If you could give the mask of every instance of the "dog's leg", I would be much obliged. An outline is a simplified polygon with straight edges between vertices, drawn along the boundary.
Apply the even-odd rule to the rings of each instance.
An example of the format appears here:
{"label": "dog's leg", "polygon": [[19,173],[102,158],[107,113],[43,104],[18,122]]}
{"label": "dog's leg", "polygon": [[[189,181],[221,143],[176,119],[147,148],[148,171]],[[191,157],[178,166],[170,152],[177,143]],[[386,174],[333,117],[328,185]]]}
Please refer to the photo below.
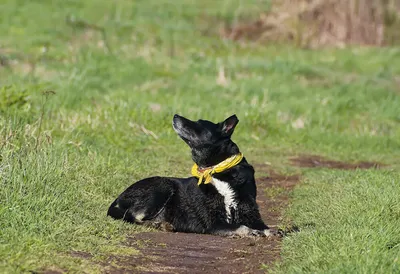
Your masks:
{"label": "dog's leg", "polygon": [[161,212],[159,212],[155,218],[151,220],[146,220],[141,222],[141,224],[147,227],[150,227],[161,231],[168,232],[174,232],[175,230],[174,226],[171,223],[166,221],[165,218],[165,208],[163,208]]}
{"label": "dog's leg", "polygon": [[260,219],[255,220],[254,222],[247,226],[251,229],[258,231],[262,231],[264,234],[264,235],[268,237],[269,236],[273,235],[273,234],[268,226],[264,224],[264,222]]}
{"label": "dog's leg", "polygon": [[261,217],[258,207],[255,201],[252,202],[254,203],[241,204],[240,207],[239,211],[247,213],[240,216],[240,220],[238,222],[250,228],[257,231],[261,231],[267,236],[273,235],[269,228],[264,222]]}
{"label": "dog's leg", "polygon": [[[157,222],[161,221],[165,207],[168,203],[175,193],[172,183],[168,181],[162,181],[163,178],[153,177],[155,178],[146,179],[135,183],[122,193],[110,206],[107,214],[115,219],[121,219],[128,222],[135,223],[141,223],[145,221],[153,221]],[[158,188],[158,191],[154,191],[151,187]],[[153,182],[155,183],[153,185],[149,184]]]}
{"label": "dog's leg", "polygon": [[211,231],[211,234],[222,236],[233,237],[267,237],[271,236],[271,234],[268,229],[262,230],[253,229],[248,227],[244,225],[231,225],[227,224]]}

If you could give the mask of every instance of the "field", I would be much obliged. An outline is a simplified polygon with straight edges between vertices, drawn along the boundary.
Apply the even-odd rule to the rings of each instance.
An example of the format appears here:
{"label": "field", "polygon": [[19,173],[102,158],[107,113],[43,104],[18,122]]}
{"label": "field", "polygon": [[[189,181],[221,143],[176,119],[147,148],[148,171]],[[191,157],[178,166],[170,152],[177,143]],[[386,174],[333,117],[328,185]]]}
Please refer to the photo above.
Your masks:
{"label": "field", "polygon": [[126,239],[150,229],[114,221],[105,216],[108,206],[119,193],[136,180],[150,175],[188,176],[192,164],[188,149],[171,128],[172,115],[177,113],[189,118],[221,121],[235,112],[240,120],[233,138],[249,161],[255,166],[258,178],[299,178],[299,182],[286,188],[281,185],[259,184],[265,197],[285,201],[275,203],[279,216],[273,217],[277,227],[289,232],[280,242],[280,259],[266,261],[255,267],[274,273],[400,273],[400,49],[393,47],[307,50],[283,45],[221,39],[218,29],[223,25],[257,18],[259,13],[269,8],[269,2],[260,0],[187,1],[179,0],[138,1],[116,0],[53,0],[3,0],[0,4],[0,182],[0,273],[12,273],[57,271],[98,273],[117,269],[138,270],[137,265],[119,266],[121,256],[133,259],[141,252],[139,244],[125,245]]}

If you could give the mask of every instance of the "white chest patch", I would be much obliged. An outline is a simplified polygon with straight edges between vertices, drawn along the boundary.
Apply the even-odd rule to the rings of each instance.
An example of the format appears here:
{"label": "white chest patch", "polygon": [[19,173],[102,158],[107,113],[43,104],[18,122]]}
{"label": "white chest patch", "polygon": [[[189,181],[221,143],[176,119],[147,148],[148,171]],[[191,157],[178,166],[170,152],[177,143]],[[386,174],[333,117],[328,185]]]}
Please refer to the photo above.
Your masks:
{"label": "white chest patch", "polygon": [[232,219],[231,208],[233,208],[236,210],[237,206],[237,202],[235,199],[235,194],[234,192],[228,183],[217,179],[213,177],[212,181],[211,182],[215,187],[220,194],[224,197],[225,211],[226,209],[227,223],[231,223]]}

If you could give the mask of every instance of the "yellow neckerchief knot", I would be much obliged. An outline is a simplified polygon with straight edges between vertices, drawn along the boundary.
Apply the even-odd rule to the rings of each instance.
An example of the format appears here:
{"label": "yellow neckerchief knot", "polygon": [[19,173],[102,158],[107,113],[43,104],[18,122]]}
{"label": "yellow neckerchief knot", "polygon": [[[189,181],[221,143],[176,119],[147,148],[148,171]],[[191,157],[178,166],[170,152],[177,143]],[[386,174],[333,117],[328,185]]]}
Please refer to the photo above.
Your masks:
{"label": "yellow neckerchief knot", "polygon": [[191,174],[196,177],[199,178],[198,185],[203,184],[201,183],[207,184],[211,182],[212,178],[212,174],[219,173],[220,173],[233,167],[240,163],[243,158],[244,157],[242,153],[238,153],[238,154],[232,156],[223,161],[216,165],[207,168],[199,169],[198,165],[194,164],[191,171]]}

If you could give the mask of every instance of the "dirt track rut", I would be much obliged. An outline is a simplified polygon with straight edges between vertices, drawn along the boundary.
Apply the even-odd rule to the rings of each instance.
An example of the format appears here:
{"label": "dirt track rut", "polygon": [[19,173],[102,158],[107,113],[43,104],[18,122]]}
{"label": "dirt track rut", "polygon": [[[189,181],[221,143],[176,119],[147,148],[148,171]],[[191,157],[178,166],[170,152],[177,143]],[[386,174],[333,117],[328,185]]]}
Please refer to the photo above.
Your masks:
{"label": "dirt track rut", "polygon": [[[270,265],[279,259],[281,237],[277,236],[266,238],[240,238],[227,238],[209,235],[161,232],[148,232],[132,235],[128,240],[128,245],[134,247],[140,251],[140,255],[113,257],[109,258],[109,266],[105,268],[106,273],[230,273],[262,273],[266,271],[262,269],[263,264]],[[257,178],[258,194],[257,199],[263,219],[271,228],[276,230],[282,210],[288,203],[288,192],[299,180],[299,176],[284,176],[268,171],[269,177]]]}

